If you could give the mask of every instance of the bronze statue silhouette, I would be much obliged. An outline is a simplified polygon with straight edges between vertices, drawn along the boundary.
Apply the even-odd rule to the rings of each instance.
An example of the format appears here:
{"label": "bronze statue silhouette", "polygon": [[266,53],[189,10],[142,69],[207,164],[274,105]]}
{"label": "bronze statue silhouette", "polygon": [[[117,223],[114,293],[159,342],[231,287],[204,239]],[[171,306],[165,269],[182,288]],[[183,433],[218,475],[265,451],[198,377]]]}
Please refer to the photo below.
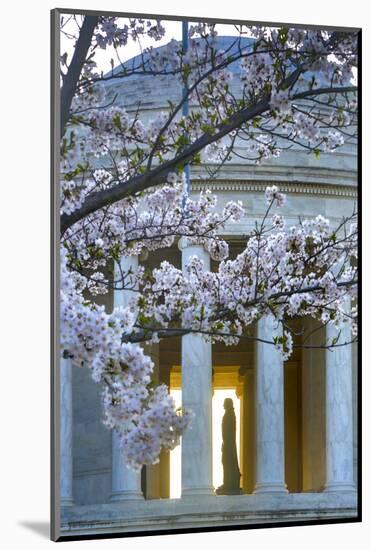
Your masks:
{"label": "bronze statue silhouette", "polygon": [[240,487],[240,479],[241,475],[239,469],[236,444],[236,419],[233,404],[233,400],[227,397],[224,401],[224,405],[225,413],[222,420],[222,446],[221,450],[222,454],[223,474],[223,484],[215,490],[216,494],[238,494],[241,492]]}

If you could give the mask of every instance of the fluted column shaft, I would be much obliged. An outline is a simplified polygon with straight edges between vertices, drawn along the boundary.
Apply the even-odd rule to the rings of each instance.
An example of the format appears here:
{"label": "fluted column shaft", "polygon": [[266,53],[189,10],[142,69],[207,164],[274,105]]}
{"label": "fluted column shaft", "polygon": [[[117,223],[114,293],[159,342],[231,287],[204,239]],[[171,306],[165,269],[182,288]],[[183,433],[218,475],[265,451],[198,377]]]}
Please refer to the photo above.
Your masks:
{"label": "fluted column shaft", "polygon": [[[352,350],[350,345],[336,347],[331,350],[326,350],[326,479],[325,492],[355,491],[353,471],[353,433],[352,400]],[[351,332],[350,327],[343,327],[337,345],[351,341]],[[326,338],[328,342],[338,337],[339,331],[335,326],[329,324],[326,328]]]}
{"label": "fluted column shaft", "polygon": [[[201,335],[191,334],[182,337],[182,405],[193,411],[194,415],[192,426],[187,430],[182,438],[182,496],[213,494],[212,477],[212,347],[210,343],[205,342]],[[183,270],[193,254],[203,259],[205,271],[210,269],[210,258],[207,252],[200,246],[182,247],[182,262]]]}
{"label": "fluted column shaft", "polygon": [[[112,430],[112,492],[110,500],[112,501],[133,500],[142,499],[143,495],[141,489],[141,476],[140,472],[136,472],[127,467],[120,447],[118,434]],[[129,257],[123,257],[120,263],[123,275],[127,274],[131,269],[132,275],[125,279],[125,285],[129,287],[135,282],[135,274],[138,268],[138,256],[131,256]],[[114,307],[121,306],[126,307],[132,295],[131,290],[114,290]],[[117,267],[115,271],[115,278],[117,281],[120,277],[120,271]]]}
{"label": "fluted column shaft", "polygon": [[[256,480],[255,493],[276,493],[287,492],[285,481],[284,440],[284,379],[283,362],[281,354],[273,345],[259,341],[257,341],[256,348],[256,442],[257,446],[256,453]],[[272,341],[273,337],[280,334],[273,316],[265,316],[258,322],[257,335],[258,339]]]}
{"label": "fluted column shaft", "polygon": [[72,448],[73,440],[72,417],[72,367],[71,360],[62,358],[60,362],[60,382],[61,400],[60,404],[61,408],[60,415],[60,447],[61,451],[60,462],[60,502],[61,506],[70,506],[74,504],[73,497],[73,459]]}

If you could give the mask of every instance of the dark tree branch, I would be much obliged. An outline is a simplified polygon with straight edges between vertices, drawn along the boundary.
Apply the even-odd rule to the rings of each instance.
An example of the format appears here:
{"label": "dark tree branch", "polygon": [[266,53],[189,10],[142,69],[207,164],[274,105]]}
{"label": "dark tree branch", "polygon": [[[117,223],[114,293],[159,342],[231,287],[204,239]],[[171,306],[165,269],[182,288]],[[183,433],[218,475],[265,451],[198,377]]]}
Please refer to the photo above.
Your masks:
{"label": "dark tree branch", "polygon": [[310,90],[298,93],[296,93],[291,99],[301,99],[315,95],[330,94],[356,93],[359,89],[355,86],[349,86],[347,87],[330,87]]}
{"label": "dark tree branch", "polygon": [[63,84],[61,90],[61,138],[64,134],[66,125],[68,121],[72,100],[76,91],[78,81],[90,47],[94,30],[98,22],[98,17],[94,16],[85,16],[76,45],[73,56],[66,75],[63,79]]}
{"label": "dark tree branch", "polygon": [[70,215],[63,214],[61,217],[61,232],[62,234],[75,223],[92,213],[105,206],[107,206],[134,194],[145,190],[148,188],[164,183],[169,173],[176,170],[180,166],[185,164],[189,161],[200,151],[210,144],[222,138],[238,126],[259,115],[267,109],[270,101],[266,98],[251,108],[245,109],[231,118],[228,124],[223,124],[218,127],[218,131],[214,135],[204,134],[189,147],[169,161],[165,162],[144,175],[136,176],[115,186],[105,190],[92,193],[87,197],[82,207],[76,210]]}
{"label": "dark tree branch", "polygon": [[[165,162],[158,166],[128,180],[120,182],[113,187],[92,193],[88,195],[83,205],[72,213],[68,215],[64,214],[61,217],[61,235],[74,224],[95,211],[150,188],[161,184],[165,182],[169,173],[176,170],[192,160],[194,156],[207,146],[221,139],[234,130],[241,127],[249,121],[270,110],[270,93],[267,93],[262,99],[231,116],[227,122],[217,125],[213,134],[205,133],[172,159]],[[293,87],[301,74],[307,70],[305,61],[295,69],[281,84],[280,89],[289,89]],[[315,96],[322,93],[330,93],[331,88],[326,87],[324,92],[320,89],[310,90],[301,94],[295,94],[292,99]],[[338,37],[336,32],[327,43],[332,46]],[[340,93],[339,88],[334,88],[334,93]],[[344,91],[351,91],[347,87]]]}
{"label": "dark tree branch", "polygon": [[[244,109],[230,117],[229,121],[216,127],[216,132],[212,135],[205,133],[191,145],[182,152],[169,161],[165,162],[152,170],[142,175],[134,177],[111,188],[90,194],[86,199],[82,207],[78,209],[71,214],[61,216],[61,232],[62,234],[72,225],[83,218],[101,208],[107,206],[134,194],[145,190],[150,187],[158,185],[165,181],[168,174],[189,161],[200,151],[208,145],[222,138],[238,127],[260,115],[269,109],[270,94],[267,94],[264,98],[252,106]],[[296,81],[303,70],[302,66],[296,70],[284,81],[283,85],[286,87],[292,86]]]}
{"label": "dark tree branch", "polygon": [[[260,338],[255,335],[237,334],[233,334],[226,332],[212,331],[197,329],[177,329],[156,327],[152,327],[145,331],[141,331],[132,335],[123,337],[123,342],[140,343],[148,341],[155,334],[157,334],[158,338],[170,338],[182,336],[189,334],[201,334],[213,337],[232,337],[241,340],[247,340],[258,341],[266,344],[275,345],[275,341]],[[308,349],[324,349],[331,350],[338,347],[343,347],[358,341],[356,337],[350,340],[342,343],[313,345],[309,344],[293,344],[293,348]]]}

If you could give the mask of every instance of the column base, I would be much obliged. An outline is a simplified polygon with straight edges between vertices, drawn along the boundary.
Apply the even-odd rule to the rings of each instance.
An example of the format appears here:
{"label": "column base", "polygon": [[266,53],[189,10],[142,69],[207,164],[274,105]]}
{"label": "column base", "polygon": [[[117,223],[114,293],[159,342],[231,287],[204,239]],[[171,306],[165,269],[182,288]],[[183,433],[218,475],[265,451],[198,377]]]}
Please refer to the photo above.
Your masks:
{"label": "column base", "polygon": [[342,492],[356,492],[356,487],[354,483],[355,482],[327,482],[323,490],[323,492],[329,493]]}
{"label": "column base", "polygon": [[257,483],[253,492],[253,494],[261,494],[268,493],[270,494],[275,493],[279,493],[284,494],[288,493],[287,487],[285,483],[281,482],[261,482]]}
{"label": "column base", "polygon": [[204,496],[215,496],[214,488],[210,486],[203,486],[201,487],[191,487],[182,489],[181,498],[185,497]]}
{"label": "column base", "polygon": [[114,502],[134,500],[143,500],[144,498],[142,493],[137,491],[119,491],[121,492],[113,493],[109,499],[109,502]]}

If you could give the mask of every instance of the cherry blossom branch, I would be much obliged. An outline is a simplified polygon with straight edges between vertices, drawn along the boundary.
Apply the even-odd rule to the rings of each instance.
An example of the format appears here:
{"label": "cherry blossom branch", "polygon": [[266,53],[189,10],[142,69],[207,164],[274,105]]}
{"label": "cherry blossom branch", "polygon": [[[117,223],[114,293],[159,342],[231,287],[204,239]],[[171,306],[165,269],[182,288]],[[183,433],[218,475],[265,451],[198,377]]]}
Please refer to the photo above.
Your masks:
{"label": "cherry blossom branch", "polygon": [[[240,334],[232,334],[229,332],[223,332],[199,329],[183,328],[166,328],[153,326],[149,326],[145,331],[135,333],[132,335],[125,335],[122,342],[139,343],[150,341],[155,334],[158,339],[167,338],[171,338],[184,336],[188,334],[200,334],[211,337],[232,337],[241,340],[249,340],[271,345],[276,346],[276,341],[264,339],[254,335]],[[340,347],[347,346],[358,341],[356,337],[350,340],[345,342],[333,344],[311,345],[307,344],[293,344],[293,348],[308,349],[325,349],[329,350]],[[135,328],[140,329],[143,327],[135,325]]]}
{"label": "cherry blossom branch", "polygon": [[[246,122],[255,118],[270,109],[270,95],[266,95],[264,98],[251,107],[246,108],[232,116],[227,123],[221,124],[217,127],[216,132],[212,135],[205,133],[190,146],[171,160],[163,163],[158,167],[154,168],[143,175],[133,177],[128,180],[108,189],[89,194],[81,208],[77,209],[70,215],[63,214],[61,217],[61,232],[62,234],[75,223],[90,214],[103,207],[116,202],[124,198],[141,192],[151,187],[164,183],[169,173],[191,161],[193,157],[207,146],[219,140]],[[304,69],[302,67],[290,75],[283,84],[284,87],[291,87]],[[317,89],[307,93],[307,97],[316,95],[321,91]]]}
{"label": "cherry blossom branch", "polygon": [[98,22],[98,16],[85,16],[82,25],[71,62],[68,68],[68,72],[63,78],[63,84],[61,90],[61,138],[64,134],[66,125],[68,121],[72,100],[75,94],[77,84],[81,74],[82,69],[86,61],[86,57],[90,47],[94,31]]}

